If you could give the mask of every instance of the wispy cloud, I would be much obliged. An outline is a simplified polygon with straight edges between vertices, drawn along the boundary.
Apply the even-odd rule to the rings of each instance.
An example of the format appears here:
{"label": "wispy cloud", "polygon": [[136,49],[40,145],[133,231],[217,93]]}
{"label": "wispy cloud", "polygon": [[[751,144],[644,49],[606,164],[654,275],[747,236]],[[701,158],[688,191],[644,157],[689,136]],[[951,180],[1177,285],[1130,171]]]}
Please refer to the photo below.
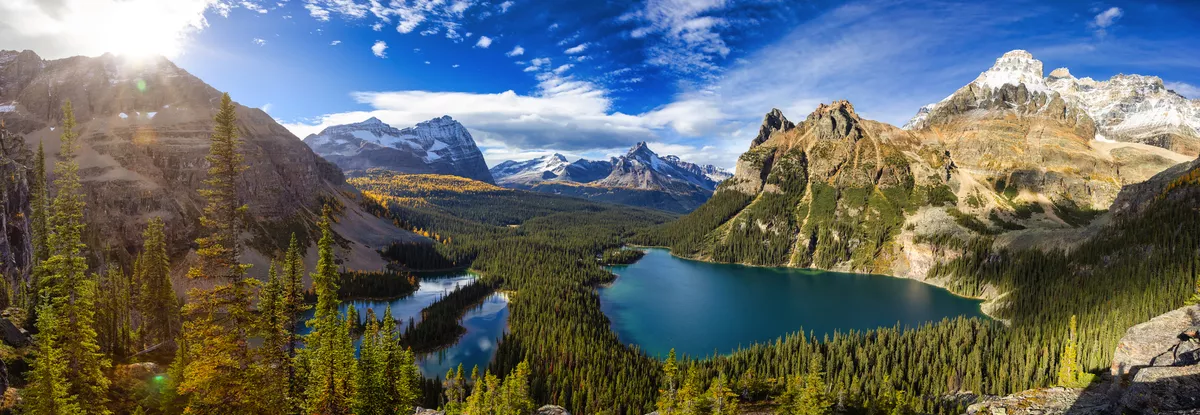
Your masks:
{"label": "wispy cloud", "polygon": [[506,56],[513,57],[520,56],[524,54],[525,50],[522,46],[518,45],[517,44],[511,51],[506,53]]}
{"label": "wispy cloud", "polygon": [[259,38],[255,38],[251,41],[255,44],[259,46],[264,46],[267,42],[266,40]]}
{"label": "wispy cloud", "polygon": [[564,53],[569,54],[578,54],[586,51],[588,47],[588,43],[583,43],[565,50]]}
{"label": "wispy cloud", "polygon": [[505,13],[514,5],[514,1],[505,1],[499,5],[500,11],[500,13]]}
{"label": "wispy cloud", "polygon": [[341,42],[340,40],[333,40],[335,41],[331,41],[330,44],[332,46],[336,46],[342,43]]}
{"label": "wispy cloud", "polygon": [[489,48],[494,40],[489,37],[481,35],[475,45],[475,47],[480,48]]}
{"label": "wispy cloud", "polygon": [[1167,82],[1163,84],[1169,89],[1189,99],[1200,100],[1200,86],[1193,85],[1182,82]]}
{"label": "wispy cloud", "polygon": [[1121,18],[1124,14],[1123,10],[1118,7],[1111,7],[1096,15],[1089,24],[1094,29],[1094,33],[1099,37],[1103,37],[1107,35],[1108,28],[1115,24],[1117,20]]}
{"label": "wispy cloud", "polygon": [[382,58],[386,58],[386,50],[388,47],[385,41],[380,40],[375,42],[371,48],[372,53],[377,57]]}
{"label": "wispy cloud", "polygon": [[241,4],[242,7],[248,10],[262,14],[268,13],[268,10],[257,4],[249,1],[242,1]]}
{"label": "wispy cloud", "polygon": [[688,74],[704,74],[718,69],[717,59],[726,57],[731,51],[720,32],[729,22],[718,13],[734,3],[724,0],[649,0],[641,7],[622,16],[620,20],[641,22],[642,26],[631,31],[630,36],[637,38],[655,37],[647,53],[650,63]]}

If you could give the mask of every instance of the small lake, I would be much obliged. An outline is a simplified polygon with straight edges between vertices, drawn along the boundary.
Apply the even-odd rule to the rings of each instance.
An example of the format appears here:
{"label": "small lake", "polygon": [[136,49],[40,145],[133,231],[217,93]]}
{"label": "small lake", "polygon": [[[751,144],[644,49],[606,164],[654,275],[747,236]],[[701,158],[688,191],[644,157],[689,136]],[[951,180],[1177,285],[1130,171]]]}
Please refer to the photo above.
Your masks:
{"label": "small lake", "polygon": [[667,249],[649,248],[644,258],[634,264],[609,267],[619,277],[612,285],[600,289],[601,306],[613,329],[624,343],[638,346],[652,356],[663,357],[674,347],[678,353],[698,357],[729,353],[740,347],[767,341],[801,330],[823,337],[836,331],[863,330],[897,325],[911,326],[955,316],[982,317],[981,301],[957,296],[944,289],[911,280],[878,275],[840,273],[808,269],[756,267],[702,262],[673,257]]}
{"label": "small lake", "polygon": [[[482,373],[496,352],[497,340],[505,333],[508,318],[507,297],[501,293],[494,293],[477,306],[467,311],[459,322],[467,331],[455,344],[439,351],[418,357],[417,363],[426,378],[442,377],[449,368],[462,364],[467,374],[473,366],[478,365]],[[427,274],[421,277],[419,288],[409,296],[386,300],[355,300],[343,301],[339,307],[340,312],[344,314],[352,304],[357,309],[360,322],[365,322],[367,309],[372,309],[380,319],[389,305],[401,331],[413,323],[419,323],[423,309],[439,300],[460,286],[468,285],[475,279],[475,275],[465,271],[445,274]],[[311,329],[303,325],[299,330],[301,334],[307,334]],[[311,309],[304,314],[303,319],[307,320],[314,315]],[[356,349],[361,341],[356,339],[355,344]]]}

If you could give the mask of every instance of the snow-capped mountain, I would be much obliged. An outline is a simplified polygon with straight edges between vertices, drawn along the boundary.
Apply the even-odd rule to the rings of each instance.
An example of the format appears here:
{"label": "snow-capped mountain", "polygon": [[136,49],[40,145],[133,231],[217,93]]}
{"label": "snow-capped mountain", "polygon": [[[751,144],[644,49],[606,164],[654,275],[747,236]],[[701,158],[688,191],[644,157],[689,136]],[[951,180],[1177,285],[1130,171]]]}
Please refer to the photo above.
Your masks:
{"label": "snow-capped mountain", "polygon": [[687,212],[705,201],[720,182],[732,176],[730,172],[712,165],[699,165],[684,161],[676,156],[659,157],[642,142],[637,144],[624,155],[607,160],[591,160],[581,159],[571,162],[564,156],[558,153],[523,161],[505,161],[492,168],[491,173],[498,184],[507,187],[562,194],[609,202],[651,207],[666,210]]}
{"label": "snow-capped mountain", "polygon": [[467,129],[449,116],[443,116],[403,129],[397,129],[373,117],[362,122],[328,127],[319,133],[308,136],[303,141],[317,153],[347,171],[382,168],[405,173],[430,173],[456,175],[492,183],[493,179],[487,168],[481,153]]}
{"label": "snow-capped mountain", "polygon": [[[702,168],[691,163],[679,164],[681,160],[674,156],[661,157],[648,148],[645,142],[639,142],[624,155],[616,158],[613,163],[612,173],[594,184],[609,187],[620,187],[659,190],[668,190],[679,189],[681,183],[709,191],[714,190],[719,181],[714,180],[704,173]],[[717,175],[729,173],[721,171]]]}
{"label": "snow-capped mountain", "polygon": [[1077,79],[1065,68],[1060,68],[1043,77],[1043,63],[1024,50],[1013,50],[1001,56],[992,67],[982,73],[973,81],[939,102],[924,106],[903,128],[916,130],[948,122],[955,118],[981,116],[980,111],[1044,116],[1057,119],[1088,134],[1089,139],[1145,143],[1192,156],[1200,154],[1200,100],[1190,100],[1166,88],[1159,77],[1119,74],[1106,81],[1096,81],[1090,78]]}
{"label": "snow-capped mountain", "polygon": [[541,182],[554,181],[561,181],[583,183],[589,183],[605,177],[611,172],[612,161],[590,161],[583,158],[570,163],[565,156],[556,153],[549,155],[525,161],[506,161],[490,169],[492,175],[500,185],[510,187],[519,187],[526,188]]}
{"label": "snow-capped mountain", "polygon": [[593,160],[581,159],[571,162],[564,156],[557,153],[525,161],[504,161],[489,170],[499,185],[526,188],[542,182],[568,182],[592,184],[599,186],[660,190],[666,188],[666,183],[681,182],[711,191],[722,181],[733,176],[730,172],[712,165],[699,165],[684,161],[673,155],[661,157],[652,151],[643,142],[636,145],[624,155],[607,160]]}

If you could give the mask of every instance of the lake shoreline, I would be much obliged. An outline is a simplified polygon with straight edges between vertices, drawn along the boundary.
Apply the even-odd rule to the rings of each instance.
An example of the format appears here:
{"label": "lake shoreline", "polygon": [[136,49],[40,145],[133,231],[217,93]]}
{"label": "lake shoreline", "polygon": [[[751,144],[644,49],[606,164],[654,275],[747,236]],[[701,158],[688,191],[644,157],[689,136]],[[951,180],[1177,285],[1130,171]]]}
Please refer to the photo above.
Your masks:
{"label": "lake shoreline", "polygon": [[[961,294],[950,289],[943,284],[933,281],[888,274],[879,274],[869,273],[864,275],[875,275],[912,281],[939,288],[957,297],[974,300],[982,302],[980,309],[982,313],[990,319],[1001,322],[1007,326],[1010,322],[993,314],[996,310],[992,303],[1005,295],[999,295],[995,297],[978,297]],[[623,246],[638,249],[664,249],[673,257],[685,260],[713,264],[720,264],[735,265],[758,268],[777,268],[803,270],[810,270],[827,272],[861,274],[860,273],[809,267],[769,266],[746,263],[735,263],[714,261],[708,259],[687,257],[675,254],[670,247],[632,244],[627,244]],[[612,284],[615,280],[604,285]]]}

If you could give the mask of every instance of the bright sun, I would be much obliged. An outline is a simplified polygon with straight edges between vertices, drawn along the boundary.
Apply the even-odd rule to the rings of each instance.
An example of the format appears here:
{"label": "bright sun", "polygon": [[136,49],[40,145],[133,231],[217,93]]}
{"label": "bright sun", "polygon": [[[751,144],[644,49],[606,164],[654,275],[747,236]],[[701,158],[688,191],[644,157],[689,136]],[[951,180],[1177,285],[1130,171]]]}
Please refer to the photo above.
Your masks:
{"label": "bright sun", "polygon": [[62,17],[53,24],[62,25],[53,29],[62,30],[73,41],[96,54],[108,52],[133,58],[143,58],[156,55],[173,57],[179,54],[188,35],[208,25],[203,14],[209,3],[205,0],[169,1],[155,0],[66,0],[70,4],[70,15]]}

